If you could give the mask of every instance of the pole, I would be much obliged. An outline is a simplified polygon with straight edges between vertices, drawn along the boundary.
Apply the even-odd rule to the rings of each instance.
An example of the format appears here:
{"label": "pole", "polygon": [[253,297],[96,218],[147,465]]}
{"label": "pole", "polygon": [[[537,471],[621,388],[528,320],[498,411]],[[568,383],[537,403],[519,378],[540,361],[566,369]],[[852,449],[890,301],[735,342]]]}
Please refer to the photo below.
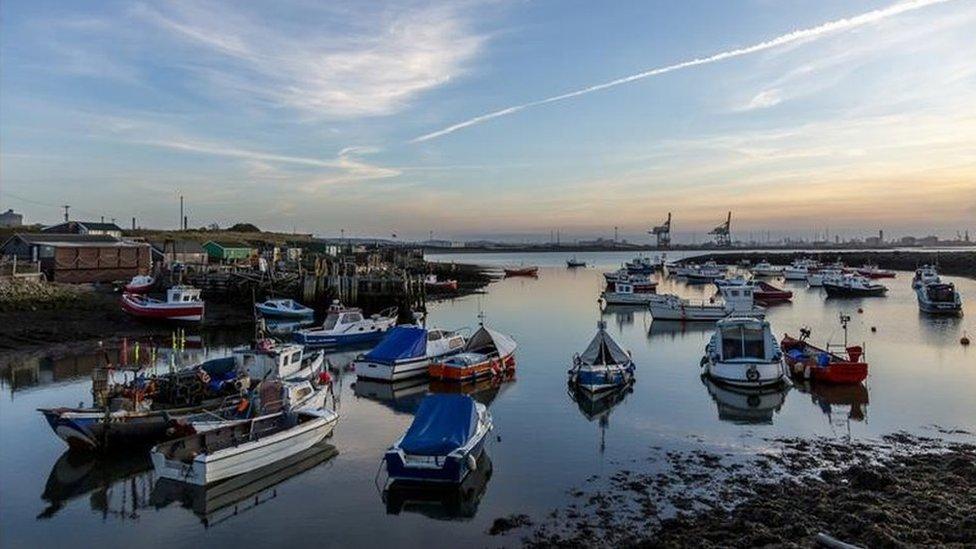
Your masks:
{"label": "pole", "polygon": [[183,195],[179,195],[180,205],[180,221],[179,225],[185,227],[184,206],[184,199]]}

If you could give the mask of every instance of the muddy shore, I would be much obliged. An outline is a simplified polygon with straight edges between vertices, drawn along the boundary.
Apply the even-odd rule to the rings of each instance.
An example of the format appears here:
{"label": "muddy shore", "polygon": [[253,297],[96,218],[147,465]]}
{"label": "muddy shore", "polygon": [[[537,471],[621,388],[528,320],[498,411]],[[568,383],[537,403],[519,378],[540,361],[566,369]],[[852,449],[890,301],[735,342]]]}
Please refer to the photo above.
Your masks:
{"label": "muddy shore", "polygon": [[921,265],[935,263],[942,274],[976,278],[976,251],[919,252],[915,251],[886,251],[824,252],[815,254],[799,252],[762,252],[738,252],[702,254],[687,258],[682,262],[701,262],[712,260],[723,263],[735,263],[741,261],[748,261],[754,264],[760,261],[766,260],[775,265],[787,265],[797,258],[814,257],[822,261],[834,261],[839,259],[849,266],[859,266],[870,263],[877,264],[880,268],[902,271],[913,271]]}
{"label": "muddy shore", "polygon": [[651,449],[646,462],[630,464],[604,478],[593,476],[568,493],[577,502],[554,510],[543,518],[516,514],[498,518],[488,532],[502,543],[542,547],[568,546],[687,547],[815,547],[818,533],[855,545],[872,547],[943,546],[973,546],[976,542],[976,435],[962,431],[943,431],[933,438],[897,433],[872,441],[844,441],[832,439],[769,439],[770,451],[747,457],[701,450],[683,453]]}

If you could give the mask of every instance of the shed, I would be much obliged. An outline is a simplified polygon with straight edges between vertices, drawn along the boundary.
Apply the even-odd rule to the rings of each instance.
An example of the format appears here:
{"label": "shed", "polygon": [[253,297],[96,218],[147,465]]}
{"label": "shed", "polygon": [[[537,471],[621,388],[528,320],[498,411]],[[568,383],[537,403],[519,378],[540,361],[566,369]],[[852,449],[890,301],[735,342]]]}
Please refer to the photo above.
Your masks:
{"label": "shed", "polygon": [[216,241],[212,240],[205,243],[203,246],[211,260],[222,261],[232,261],[245,260],[249,259],[256,254],[256,250],[248,244],[237,241]]}
{"label": "shed", "polygon": [[41,269],[49,280],[72,283],[107,282],[123,280],[149,272],[151,255],[149,244],[124,241],[107,235],[61,234],[39,233],[18,233],[5,241],[0,249],[3,255],[15,256],[23,260],[40,262]]}
{"label": "shed", "polygon": [[207,265],[209,256],[208,251],[198,241],[183,239],[168,239],[164,240],[151,241],[152,249],[155,258],[164,265],[170,265],[173,263],[179,263],[185,265]]}

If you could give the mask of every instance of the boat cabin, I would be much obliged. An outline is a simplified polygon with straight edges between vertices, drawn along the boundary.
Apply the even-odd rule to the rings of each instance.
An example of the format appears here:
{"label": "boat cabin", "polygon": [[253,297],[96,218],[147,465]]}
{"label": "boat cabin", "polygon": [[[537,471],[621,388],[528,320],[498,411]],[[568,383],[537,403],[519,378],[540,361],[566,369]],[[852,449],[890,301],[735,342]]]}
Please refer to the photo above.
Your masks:
{"label": "boat cabin", "polygon": [[277,344],[272,340],[265,339],[257,342],[251,347],[235,350],[234,355],[238,369],[246,373],[251,379],[260,380],[266,377],[278,377],[284,379],[291,377],[301,370],[304,356],[304,347],[296,344]]}
{"label": "boat cabin", "polygon": [[719,288],[726,305],[726,309],[730,311],[737,311],[750,312],[754,310],[755,286],[751,285],[736,285],[732,286],[723,286]]}
{"label": "boat cabin", "polygon": [[731,318],[719,322],[717,328],[720,344],[718,349],[721,361],[767,362],[775,359],[780,352],[779,348],[773,336],[768,322],[753,318]]}
{"label": "boat cabin", "polygon": [[955,303],[957,298],[957,293],[952,283],[932,283],[924,286],[923,290],[928,301],[936,303]]}
{"label": "boat cabin", "polygon": [[324,321],[322,326],[323,330],[330,331],[336,330],[340,331],[344,328],[362,322],[364,318],[361,309],[341,309],[341,310],[329,312]]}
{"label": "boat cabin", "polygon": [[167,290],[167,303],[193,303],[201,301],[201,291],[200,289],[187,286],[174,286]]}

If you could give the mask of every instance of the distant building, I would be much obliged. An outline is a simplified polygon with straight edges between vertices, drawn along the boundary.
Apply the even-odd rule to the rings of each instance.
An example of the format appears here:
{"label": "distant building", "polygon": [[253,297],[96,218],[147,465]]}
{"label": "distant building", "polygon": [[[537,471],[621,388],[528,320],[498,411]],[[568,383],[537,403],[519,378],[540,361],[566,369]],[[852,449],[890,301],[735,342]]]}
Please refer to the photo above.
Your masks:
{"label": "distant building", "polygon": [[89,235],[107,235],[116,238],[121,238],[122,234],[122,229],[114,223],[93,222],[85,221],[70,221],[43,228],[42,232],[47,233],[72,234]]}
{"label": "distant building", "polygon": [[151,242],[154,259],[167,267],[175,262],[184,265],[204,265],[208,264],[209,254],[199,242],[185,239],[175,240],[154,241]]}
{"label": "distant building", "polygon": [[458,241],[454,241],[435,239],[420,242],[421,246],[432,248],[460,248],[464,247],[464,243]]}
{"label": "distant building", "polygon": [[0,213],[0,227],[7,228],[23,226],[23,218],[22,214],[15,213],[12,209],[8,209],[5,213]]}
{"label": "distant building", "polygon": [[257,254],[257,250],[248,244],[237,241],[208,241],[203,246],[209,256],[210,260],[220,262],[232,262],[250,259]]}
{"label": "distant building", "polygon": [[931,235],[917,239],[917,243],[922,246],[935,246],[939,244],[939,237],[932,235]]}
{"label": "distant building", "polygon": [[149,244],[123,241],[108,235],[57,234],[35,233],[18,233],[5,241],[0,248],[0,253],[7,256],[15,256],[22,260],[39,261],[42,270],[50,281],[73,283],[108,282],[126,280],[136,275],[149,273],[151,254]]}

